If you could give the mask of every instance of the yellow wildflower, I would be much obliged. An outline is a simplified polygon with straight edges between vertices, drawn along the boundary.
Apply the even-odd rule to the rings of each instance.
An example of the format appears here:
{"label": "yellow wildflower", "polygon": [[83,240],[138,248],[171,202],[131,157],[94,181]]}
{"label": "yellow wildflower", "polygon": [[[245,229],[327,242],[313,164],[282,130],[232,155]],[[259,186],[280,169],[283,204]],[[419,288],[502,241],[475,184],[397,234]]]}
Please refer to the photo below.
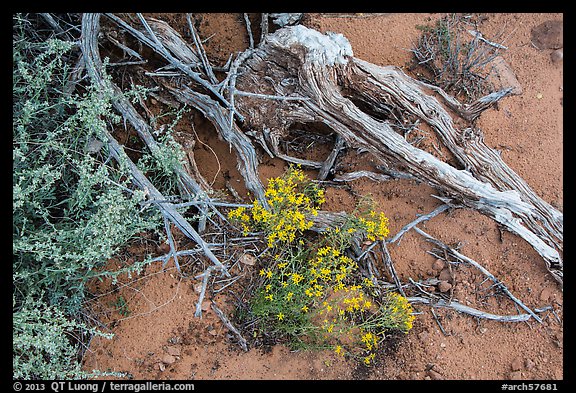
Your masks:
{"label": "yellow wildflower", "polygon": [[334,351],[335,351],[335,353],[339,355],[344,356],[344,354],[343,349],[341,345],[337,345]]}

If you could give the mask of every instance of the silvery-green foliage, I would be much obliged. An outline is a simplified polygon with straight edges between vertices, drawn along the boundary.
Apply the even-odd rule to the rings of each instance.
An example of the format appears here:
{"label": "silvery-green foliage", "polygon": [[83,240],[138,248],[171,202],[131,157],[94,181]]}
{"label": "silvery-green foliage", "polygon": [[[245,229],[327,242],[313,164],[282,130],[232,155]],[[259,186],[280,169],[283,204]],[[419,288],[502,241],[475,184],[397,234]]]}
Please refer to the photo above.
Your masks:
{"label": "silvery-green foliage", "polygon": [[[99,275],[115,277],[119,272],[102,271],[101,266],[137,233],[161,228],[162,220],[157,209],[143,209],[144,193],[133,188],[127,168],[117,164],[109,157],[104,131],[121,120],[111,109],[112,89],[97,89],[85,81],[77,85],[71,94],[66,94],[70,72],[80,53],[76,44],[55,39],[40,40],[21,15],[15,15],[13,27],[13,297],[14,378],[76,378],[81,376],[78,360],[79,343],[70,333],[81,331],[90,336],[98,332],[81,323],[88,280]],[[123,272],[137,271],[143,267],[141,262],[125,268]]]}

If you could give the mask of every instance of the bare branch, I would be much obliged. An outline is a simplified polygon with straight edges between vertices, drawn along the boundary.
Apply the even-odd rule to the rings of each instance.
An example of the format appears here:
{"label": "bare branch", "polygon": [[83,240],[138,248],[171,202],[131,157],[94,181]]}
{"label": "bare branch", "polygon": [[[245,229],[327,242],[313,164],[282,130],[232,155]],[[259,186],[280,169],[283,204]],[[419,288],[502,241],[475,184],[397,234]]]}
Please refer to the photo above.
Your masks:
{"label": "bare branch", "polygon": [[253,49],[254,47],[254,41],[253,34],[251,28],[251,23],[250,21],[247,13],[243,13],[244,20],[245,22],[248,35],[249,39],[249,48]]}
{"label": "bare branch", "polygon": [[456,311],[470,315],[475,317],[503,322],[523,322],[528,320],[533,316],[529,314],[511,315],[510,316],[504,315],[498,315],[485,312],[462,304],[456,301],[453,301],[449,303],[443,300],[444,299],[432,300],[421,297],[408,297],[407,300],[411,303],[420,303],[430,305],[434,307],[450,308]]}
{"label": "bare branch", "polygon": [[237,338],[240,345],[244,351],[248,351],[247,342],[238,330],[224,314],[216,305],[213,301],[211,304],[212,308],[227,328],[236,335]]}
{"label": "bare branch", "polygon": [[505,285],[480,264],[468,257],[449,247],[442,242],[436,239],[417,227],[413,228],[420,234],[425,237],[425,239],[437,245],[456,258],[461,260],[474,266],[490,279],[498,289],[505,293],[511,300],[523,309],[538,322],[542,323],[542,320],[529,308],[513,295],[511,293]]}

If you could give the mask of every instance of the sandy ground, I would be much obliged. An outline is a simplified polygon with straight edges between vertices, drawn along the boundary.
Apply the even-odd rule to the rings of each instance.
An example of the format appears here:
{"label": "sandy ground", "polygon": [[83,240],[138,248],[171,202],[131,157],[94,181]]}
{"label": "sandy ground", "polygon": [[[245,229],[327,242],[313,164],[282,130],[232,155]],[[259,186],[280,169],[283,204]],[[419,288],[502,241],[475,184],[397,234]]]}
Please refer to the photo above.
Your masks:
{"label": "sandy ground", "polygon": [[[429,306],[414,305],[418,314],[413,328],[379,364],[367,371],[328,352],[294,352],[283,346],[274,346],[268,351],[253,349],[245,353],[230,338],[229,332],[206,302],[202,318],[193,317],[199,293],[193,288],[200,281],[178,277],[171,263],[163,272],[158,264],[149,266],[141,276],[121,279],[121,284],[115,286],[106,281],[94,284],[95,298],[91,305],[114,335],[112,340],[94,338],[85,356],[83,368],[127,372],[135,379],[187,380],[192,379],[352,379],[551,380],[563,379],[563,295],[559,286],[548,273],[539,255],[523,240],[498,228],[494,221],[474,211],[459,209],[421,225],[422,229],[447,244],[461,244],[461,252],[474,259],[502,280],[515,295],[531,308],[552,306],[555,313],[547,312],[543,322],[504,323],[478,319],[444,309],[436,309],[433,315]],[[497,108],[486,111],[478,122],[488,145],[501,151],[504,161],[529,184],[538,195],[561,210],[563,205],[563,66],[550,60],[551,49],[538,49],[531,45],[531,29],[547,20],[563,20],[563,14],[487,14],[480,28],[486,38],[505,30],[507,50],[501,54],[513,71],[522,89],[522,94],[505,98]],[[305,22],[323,32],[332,31],[344,34],[351,43],[355,56],[379,65],[394,65],[405,68],[411,57],[409,50],[421,32],[415,26],[429,24],[443,15],[434,14],[334,15],[307,15]],[[380,209],[389,216],[392,235],[420,214],[429,212],[439,205],[430,187],[405,180],[376,183],[365,179],[351,182],[351,192],[338,188],[327,188],[326,211],[351,210],[357,200],[355,195],[372,194]],[[226,190],[227,181],[245,198],[233,156],[207,123],[196,119],[196,129],[201,141],[212,148],[197,143],[194,153],[201,173],[219,190]],[[206,43],[209,56],[217,64],[223,64],[231,51],[246,48],[246,36],[241,17],[231,14],[206,14],[199,26],[202,37],[214,36]],[[413,230],[389,249],[401,281],[437,277],[443,272],[432,268],[435,258],[427,253],[432,246]],[[460,265],[454,269],[454,297],[466,304],[498,314],[514,314],[518,312],[512,302],[504,296],[484,296],[478,289],[485,278],[473,268]],[[138,258],[147,253],[158,254],[165,251],[143,240],[133,243],[118,259],[110,261],[110,267]],[[370,167],[369,158],[348,150],[342,159],[342,170]],[[281,174],[285,167],[282,161],[264,158],[260,172],[262,179]],[[233,309],[229,299],[220,293],[212,298],[226,313]],[[120,314],[112,304],[121,296],[126,300],[128,313]],[[180,15],[156,15],[178,26],[185,22]],[[319,147],[309,153],[322,157],[327,151]],[[242,273],[249,274],[259,266],[244,266]]]}

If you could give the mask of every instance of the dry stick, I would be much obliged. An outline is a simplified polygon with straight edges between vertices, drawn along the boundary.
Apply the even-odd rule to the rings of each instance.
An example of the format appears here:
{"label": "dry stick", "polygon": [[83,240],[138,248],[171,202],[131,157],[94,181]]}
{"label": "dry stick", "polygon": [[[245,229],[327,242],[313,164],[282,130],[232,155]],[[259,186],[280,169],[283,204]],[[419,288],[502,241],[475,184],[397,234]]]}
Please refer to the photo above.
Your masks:
{"label": "dry stick", "polygon": [[480,264],[446,245],[417,227],[414,227],[415,230],[429,241],[435,244],[455,257],[474,266],[490,279],[494,284],[494,286],[503,291],[515,303],[523,309],[538,322],[542,323],[542,320],[529,308],[513,295],[511,293],[505,285]]}
{"label": "dry stick", "polygon": [[234,97],[236,93],[236,82],[238,74],[238,70],[241,65],[247,58],[251,56],[254,51],[253,49],[246,49],[244,52],[240,53],[230,66],[230,70],[228,73],[224,82],[228,81],[227,82],[229,102],[229,128],[232,129],[234,128],[233,120],[234,114],[238,112],[234,106]]}
{"label": "dry stick", "polygon": [[247,13],[243,13],[244,21],[245,21],[248,34],[249,38],[249,46],[252,50],[254,47],[254,40],[251,28],[251,23],[250,21]]}
{"label": "dry stick", "polygon": [[322,168],[323,164],[322,162],[313,161],[290,156],[280,152],[274,145],[273,147],[275,156],[287,162],[315,169],[319,169]]}
{"label": "dry stick", "polygon": [[[214,87],[201,77],[199,73],[192,71],[189,65],[183,63],[170,54],[158,39],[145,19],[139,14],[140,19],[148,32],[153,37],[150,39],[140,31],[134,28],[120,18],[110,13],[104,14],[135,37],[154,50],[196,82],[216,96],[226,107],[231,108],[230,104]],[[240,121],[244,121],[244,117],[239,114],[236,114]]]}
{"label": "dry stick", "polygon": [[467,30],[468,33],[474,37],[484,42],[489,45],[499,49],[508,49],[506,46],[490,41],[483,37],[482,33],[479,32],[474,30]]}
{"label": "dry stick", "polygon": [[267,200],[264,194],[264,188],[258,176],[258,159],[256,151],[254,147],[247,136],[243,133],[233,124],[233,128],[229,128],[224,108],[223,108],[214,100],[206,95],[197,92],[185,86],[180,89],[176,89],[168,85],[164,84],[168,91],[179,101],[193,106],[197,109],[213,124],[220,136],[236,150],[238,161],[237,167],[245,182],[247,188],[263,206],[268,206]]}
{"label": "dry stick", "polygon": [[237,90],[235,90],[235,95],[244,96],[254,98],[289,101],[302,101],[309,100],[309,97],[287,96],[274,95],[255,93]]}
{"label": "dry stick", "polygon": [[211,83],[218,84],[218,81],[214,73],[206,54],[205,50],[201,41],[199,35],[194,26],[191,20],[191,16],[188,12],[186,15],[188,25],[195,45],[199,56],[206,73]]}
{"label": "dry stick", "polygon": [[416,219],[402,228],[394,237],[385,241],[387,243],[393,243],[397,241],[408,231],[412,228],[424,221],[426,221],[451,208],[454,207],[447,204],[443,204],[438,207],[433,211],[427,214],[420,216]]}
{"label": "dry stick", "polygon": [[[402,228],[393,238],[383,241],[388,244],[394,243],[400,239],[408,230],[422,222],[429,220],[437,215],[453,206],[447,205],[449,204],[445,204],[440,206],[430,213],[420,216],[416,219]],[[373,242],[365,251],[360,254],[358,258],[361,259],[376,246],[378,242]]]}
{"label": "dry stick", "polygon": [[266,36],[268,33],[269,26],[268,21],[268,13],[262,13],[261,16],[261,34],[259,44],[259,46],[262,45],[265,40]]}
{"label": "dry stick", "polygon": [[167,254],[163,263],[163,268],[164,268],[169,260],[170,256],[172,256],[176,267],[179,272],[181,271],[178,261],[176,253],[176,249],[170,228],[170,224],[165,215],[164,217],[164,223],[170,247],[170,252]]}
{"label": "dry stick", "polygon": [[227,328],[234,333],[237,337],[240,345],[244,351],[248,351],[247,345],[247,341],[246,341],[238,330],[224,314],[216,305],[214,302],[212,302],[211,307]]}
{"label": "dry stick", "polygon": [[199,298],[197,302],[196,309],[194,315],[195,317],[200,318],[202,315],[202,303],[204,299],[207,286],[209,278],[212,272],[215,268],[216,267],[212,265],[207,268],[202,274],[203,278],[201,290],[199,296]]}
{"label": "dry stick", "polygon": [[73,38],[68,32],[63,30],[50,13],[40,13],[40,15],[52,28],[58,34],[64,35],[66,40],[69,41],[73,41]]}
{"label": "dry stick", "polygon": [[378,241],[379,246],[380,245],[383,256],[383,258],[385,265],[388,269],[398,289],[402,296],[407,297],[403,290],[401,282],[399,279],[393,264],[391,257],[384,241]]}
{"label": "dry stick", "polygon": [[440,297],[432,293],[427,292],[426,290],[422,288],[422,285],[429,285],[427,284],[422,284],[424,283],[414,281],[410,276],[408,279],[413,286],[417,288],[416,289],[428,298],[429,297],[436,299],[440,299],[438,298]]}
{"label": "dry stick", "polygon": [[529,320],[532,316],[529,314],[523,314],[507,316],[493,314],[484,312],[479,310],[462,304],[456,301],[453,301],[449,303],[442,299],[432,300],[421,297],[408,297],[407,300],[411,303],[421,303],[437,307],[449,308],[467,314],[480,318],[498,321],[501,322],[521,322]]}
{"label": "dry stick", "polygon": [[334,177],[333,181],[338,182],[344,182],[356,180],[360,178],[365,177],[375,182],[384,182],[392,179],[392,176],[385,175],[369,171],[363,170],[359,170],[361,171],[356,171],[347,173],[340,175]]}
{"label": "dry stick", "polygon": [[343,149],[345,144],[345,140],[339,135],[337,135],[335,144],[333,149],[327,158],[322,165],[319,172],[318,176],[318,180],[325,180],[333,166],[339,153]]}
{"label": "dry stick", "polygon": [[111,42],[122,50],[125,54],[129,54],[130,56],[135,57],[142,61],[144,61],[144,60],[139,53],[123,44],[117,40],[109,34],[106,34],[106,38]]}
{"label": "dry stick", "polygon": [[433,308],[430,309],[430,310],[432,314],[440,329],[445,336],[450,336],[450,334],[447,334],[443,327],[441,323]]}

